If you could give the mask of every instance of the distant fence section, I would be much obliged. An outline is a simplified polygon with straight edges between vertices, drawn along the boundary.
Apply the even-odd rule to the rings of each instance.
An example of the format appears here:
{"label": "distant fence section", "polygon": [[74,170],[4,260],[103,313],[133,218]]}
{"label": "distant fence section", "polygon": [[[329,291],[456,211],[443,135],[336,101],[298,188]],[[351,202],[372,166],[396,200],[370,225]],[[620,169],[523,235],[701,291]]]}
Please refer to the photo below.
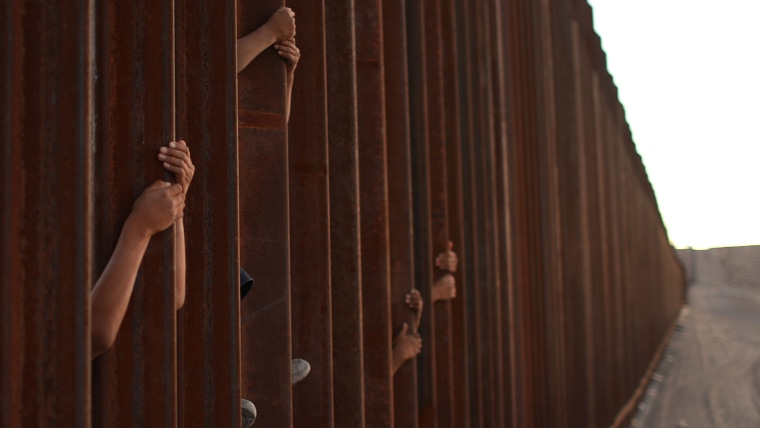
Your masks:
{"label": "distant fence section", "polygon": [[[293,0],[302,58],[297,69],[289,124],[286,119],[286,75],[283,61],[270,49],[236,76],[235,41],[262,24],[284,2],[217,0],[59,1],[17,0],[0,7],[2,55],[0,73],[2,228],[0,239],[0,427],[70,426],[83,427],[241,426],[240,398],[255,402],[261,427],[599,427],[624,424],[630,417],[644,380],[683,303],[685,273],[670,244],[646,172],[636,149],[585,0],[473,0]],[[106,264],[135,198],[151,181],[171,179],[154,159],[159,147],[178,138],[188,141],[197,171],[186,205],[187,295],[184,309],[174,311],[175,259],[172,228],[152,238],[114,348],[90,361],[89,291]],[[422,353],[393,372],[393,344],[403,323],[415,324],[404,297],[414,287],[423,295]],[[455,299],[432,302],[433,283],[445,274],[434,261],[452,242],[459,259]],[[291,386],[291,358],[307,359],[313,368],[306,380]],[[242,266],[255,278],[254,290],[240,302],[238,269]]]}

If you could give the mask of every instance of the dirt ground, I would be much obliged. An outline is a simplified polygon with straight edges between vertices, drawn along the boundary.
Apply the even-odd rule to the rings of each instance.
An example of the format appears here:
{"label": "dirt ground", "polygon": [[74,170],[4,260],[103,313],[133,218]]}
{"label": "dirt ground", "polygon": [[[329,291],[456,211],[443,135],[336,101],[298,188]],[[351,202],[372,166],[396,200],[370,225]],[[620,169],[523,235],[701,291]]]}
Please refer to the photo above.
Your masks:
{"label": "dirt ground", "polygon": [[691,286],[689,294],[689,304],[684,310],[670,344],[656,372],[632,426],[657,428],[664,427],[714,427],[727,428],[760,427],[760,290],[751,288],[719,286],[702,283]]}

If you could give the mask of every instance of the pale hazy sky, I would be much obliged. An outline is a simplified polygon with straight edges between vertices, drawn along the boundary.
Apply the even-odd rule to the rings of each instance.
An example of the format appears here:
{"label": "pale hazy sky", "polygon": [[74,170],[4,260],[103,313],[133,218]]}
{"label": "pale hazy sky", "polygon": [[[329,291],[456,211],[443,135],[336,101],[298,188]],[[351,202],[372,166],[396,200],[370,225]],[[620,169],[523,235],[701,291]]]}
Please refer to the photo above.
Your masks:
{"label": "pale hazy sky", "polygon": [[760,244],[760,49],[760,0],[588,0],[594,10],[594,24],[607,54],[608,67],[618,88],[638,151],[643,159],[671,240],[679,248],[690,246],[698,248]]}

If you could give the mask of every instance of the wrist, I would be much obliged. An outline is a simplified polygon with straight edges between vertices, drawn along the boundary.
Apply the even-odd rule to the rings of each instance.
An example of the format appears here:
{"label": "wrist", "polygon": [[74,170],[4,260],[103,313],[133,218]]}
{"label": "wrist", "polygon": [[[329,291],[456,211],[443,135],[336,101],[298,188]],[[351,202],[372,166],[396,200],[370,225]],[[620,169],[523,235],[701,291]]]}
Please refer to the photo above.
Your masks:
{"label": "wrist", "polygon": [[155,232],[153,231],[133,213],[131,213],[125,222],[123,228],[123,233],[142,239],[149,239]]}
{"label": "wrist", "polygon": [[262,38],[266,41],[267,46],[271,46],[278,41],[277,35],[273,28],[272,23],[268,22],[263,25],[258,30],[261,34]]}
{"label": "wrist", "polygon": [[408,359],[405,352],[404,351],[401,346],[396,346],[392,351],[393,356],[393,360],[402,363]]}

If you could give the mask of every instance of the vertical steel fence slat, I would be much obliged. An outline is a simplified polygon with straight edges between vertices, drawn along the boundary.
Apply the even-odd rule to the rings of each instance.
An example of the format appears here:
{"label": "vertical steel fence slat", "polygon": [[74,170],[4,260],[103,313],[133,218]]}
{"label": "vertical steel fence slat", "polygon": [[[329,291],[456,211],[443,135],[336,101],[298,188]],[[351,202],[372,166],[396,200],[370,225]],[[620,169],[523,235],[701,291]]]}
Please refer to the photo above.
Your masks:
{"label": "vertical steel fence slat", "polygon": [[617,355],[620,350],[615,344],[617,337],[614,331],[614,289],[610,280],[610,270],[611,262],[608,244],[608,214],[606,170],[607,166],[603,161],[604,153],[605,130],[607,121],[600,106],[601,101],[599,77],[596,72],[592,72],[591,90],[592,94],[590,111],[593,111],[594,121],[594,137],[589,152],[590,159],[596,166],[596,172],[591,184],[596,186],[598,217],[597,252],[599,262],[599,274],[598,279],[603,299],[602,305],[604,333],[603,338],[605,344],[606,364],[606,374],[608,381],[607,394],[611,397],[613,409],[617,409],[625,404],[626,398],[616,393],[617,382],[616,363]]}
{"label": "vertical steel fence slat", "polygon": [[461,109],[459,88],[465,78],[460,72],[459,62],[462,55],[458,51],[457,40],[458,24],[457,26],[456,3],[452,0],[442,0],[440,4],[441,18],[441,31],[444,116],[444,130],[446,145],[446,171],[447,193],[448,239],[455,243],[455,250],[459,258],[458,274],[456,278],[457,297],[450,302],[451,315],[452,383],[454,400],[452,426],[459,427],[470,427],[470,398],[468,392],[468,369],[470,357],[467,346],[468,327],[467,314],[466,284],[462,273],[469,269],[468,256],[463,247],[465,230],[463,207],[464,197],[462,189],[461,146]]}
{"label": "vertical steel fence slat", "polygon": [[479,308],[478,315],[481,319],[480,332],[482,352],[479,364],[482,369],[483,395],[491,398],[484,403],[484,423],[491,426],[501,426],[499,418],[499,384],[504,381],[499,374],[500,355],[498,330],[500,326],[498,306],[500,291],[499,272],[494,262],[497,256],[494,245],[497,232],[494,222],[494,187],[493,170],[495,129],[494,116],[499,111],[494,109],[493,92],[498,90],[492,75],[494,59],[492,57],[495,31],[492,20],[496,18],[490,9],[493,2],[487,1],[476,2],[474,27],[476,31],[476,65],[480,71],[476,83],[476,115],[479,119],[475,142],[476,179],[474,192],[477,207],[476,236],[479,256],[475,263],[478,279]]}
{"label": "vertical steel fence slat", "polygon": [[238,216],[237,93],[235,70],[236,9],[234,0],[207,2],[200,0],[178,0],[176,4],[177,114],[177,136],[188,142],[196,173],[187,197],[184,221],[186,237],[186,303],[178,319],[178,426],[238,426],[240,422],[240,360]]}
{"label": "vertical steel fence slat", "polygon": [[0,296],[2,353],[0,371],[0,424],[11,427],[61,425],[83,427],[90,426],[90,383],[88,295],[93,278],[92,265],[92,140],[93,6],[90,1],[78,1],[73,4],[20,1],[3,5],[0,20],[3,25],[2,93],[1,110],[3,119],[2,176],[3,219],[2,234],[2,292]]}
{"label": "vertical steel fence slat", "polygon": [[366,424],[373,427],[393,427],[392,367],[391,305],[387,171],[385,121],[383,51],[383,19],[381,1],[364,2],[362,7],[354,9],[356,54],[357,114],[361,226],[361,265],[364,377],[364,405]]}
{"label": "vertical steel fence slat", "polygon": [[478,68],[476,64],[475,50],[471,48],[476,42],[475,31],[472,24],[473,7],[471,3],[455,2],[456,32],[456,44],[459,57],[457,66],[460,77],[458,90],[460,103],[460,153],[459,166],[461,177],[462,198],[461,203],[463,229],[461,233],[462,241],[456,244],[464,258],[460,275],[465,287],[458,290],[462,297],[463,311],[463,321],[467,326],[467,333],[463,344],[467,349],[469,363],[466,368],[468,382],[466,386],[467,399],[469,403],[469,426],[483,426],[483,411],[484,399],[481,388],[483,383],[482,374],[478,363],[482,357],[480,347],[479,326],[477,290],[478,284],[475,273],[478,261],[478,252],[475,246],[474,225],[476,221],[474,209],[474,187],[473,147],[476,143],[475,139],[477,123],[474,105]]}
{"label": "vertical steel fence slat", "polygon": [[[413,220],[409,106],[408,102],[409,90],[407,59],[406,4],[405,0],[386,0],[382,2],[383,28],[383,59],[384,63],[388,202],[391,302],[391,328],[394,336],[400,331],[403,323],[414,327],[414,314],[404,302],[406,294],[414,288],[415,268],[413,236]],[[399,428],[418,427],[417,376],[416,358],[403,363],[393,376],[393,387],[394,427]]]}
{"label": "vertical steel fence slat", "polygon": [[[173,181],[173,177],[162,168],[156,157],[159,148],[175,137],[174,81],[174,2],[168,0],[160,2],[139,2],[128,5],[117,2],[102,3],[98,12],[98,89],[95,181],[96,185],[98,217],[95,246],[97,274],[105,267],[123,224],[136,197],[155,180]],[[114,346],[96,361],[93,367],[93,424],[102,426],[176,425],[176,330],[174,252],[174,230],[170,229],[153,237],[144,256],[129,306]]]}
{"label": "vertical steel fence slat", "polygon": [[365,423],[363,369],[361,256],[360,233],[357,112],[356,60],[353,0],[327,0],[325,4],[327,58],[329,172],[330,192],[330,232],[333,346],[333,389],[335,404],[335,425],[362,428]]}
{"label": "vertical steel fence slat", "polygon": [[291,292],[293,357],[308,360],[312,370],[306,379],[293,388],[294,427],[333,427],[333,382],[331,297],[330,280],[331,270],[327,124],[327,97],[325,27],[325,1],[297,0],[288,3],[296,13],[298,45],[303,53],[295,75],[289,130],[291,269]]}
{"label": "vertical steel fence slat", "polygon": [[[254,285],[246,299],[241,302],[242,345],[242,386],[243,398],[254,401],[258,411],[257,423],[272,426],[291,426],[292,420],[289,231],[288,202],[288,152],[287,141],[284,61],[270,47],[238,74],[238,119],[240,264],[254,279]],[[254,3],[238,1],[238,37],[245,35],[262,25],[283,4],[281,0]]]}
{"label": "vertical steel fence slat", "polygon": [[[421,160],[427,164],[428,184],[429,212],[426,218],[421,219],[422,227],[429,229],[430,240],[426,258],[421,251],[422,261],[430,266],[431,277],[425,281],[434,280],[446,273],[434,267],[435,256],[447,250],[448,236],[448,204],[447,187],[448,175],[446,157],[446,139],[443,79],[443,53],[442,38],[445,31],[442,27],[441,0],[425,0],[423,6],[424,50],[425,90],[427,159]],[[451,301],[440,301],[429,307],[433,325],[432,334],[427,339],[428,347],[432,347],[434,361],[436,425],[441,428],[453,426],[454,409],[453,370],[451,332]]]}
{"label": "vertical steel fence slat", "polygon": [[504,37],[506,24],[505,5],[501,2],[493,2],[487,15],[490,19],[488,33],[493,34],[489,39],[491,69],[490,80],[492,85],[491,94],[493,138],[490,158],[492,196],[493,236],[490,240],[494,254],[492,261],[497,290],[493,303],[495,318],[492,322],[496,351],[494,355],[496,392],[497,401],[503,403],[495,408],[498,426],[509,426],[514,415],[512,388],[512,378],[513,362],[511,350],[512,332],[511,318],[512,286],[512,264],[510,258],[509,203],[508,184],[508,122],[506,76],[504,72],[507,60]]}
{"label": "vertical steel fence slat", "polygon": [[433,71],[427,63],[428,40],[437,34],[427,34],[426,21],[430,19],[427,15],[425,0],[406,0],[406,17],[409,93],[410,134],[412,178],[413,234],[415,264],[414,273],[416,287],[420,290],[426,309],[423,313],[419,332],[425,343],[417,360],[419,421],[421,427],[436,427],[436,408],[435,325],[434,308],[432,302],[432,285],[434,278],[432,246],[432,229],[429,221],[431,214],[429,147],[429,122],[427,93],[430,89],[427,80]]}
{"label": "vertical steel fence slat", "polygon": [[546,390],[547,398],[552,404],[546,417],[546,423],[553,427],[567,426],[567,392],[565,384],[565,375],[564,362],[567,357],[564,339],[564,316],[563,287],[561,241],[562,227],[561,216],[560,181],[566,178],[559,176],[560,158],[557,116],[557,92],[564,91],[565,87],[555,85],[555,76],[559,70],[555,64],[555,52],[557,48],[554,44],[552,10],[558,4],[544,0],[537,4],[533,12],[537,14],[537,20],[535,32],[539,50],[537,57],[539,68],[539,92],[538,97],[540,105],[539,140],[542,146],[540,164],[541,213],[545,292],[544,303],[546,326],[547,367],[548,371]]}

